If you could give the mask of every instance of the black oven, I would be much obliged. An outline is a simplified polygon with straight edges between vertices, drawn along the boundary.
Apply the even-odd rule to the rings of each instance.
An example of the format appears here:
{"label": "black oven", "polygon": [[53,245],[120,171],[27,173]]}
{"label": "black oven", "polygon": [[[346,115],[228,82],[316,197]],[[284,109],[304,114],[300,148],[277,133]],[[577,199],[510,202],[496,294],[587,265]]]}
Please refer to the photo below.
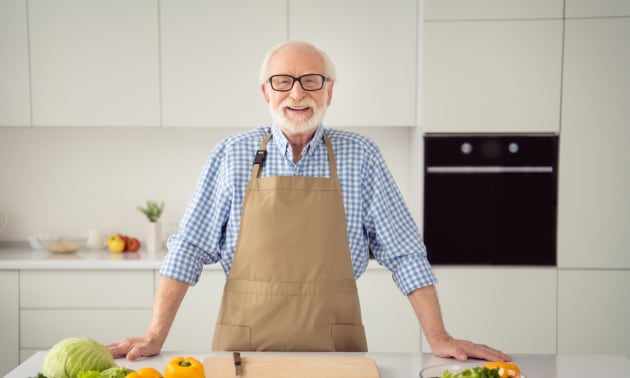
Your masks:
{"label": "black oven", "polygon": [[424,138],[425,163],[424,172],[424,226],[423,235],[427,248],[429,260],[432,264],[495,265],[541,265],[552,266],[556,264],[556,248],[558,135],[486,135],[482,134],[464,135],[448,135],[426,134]]}

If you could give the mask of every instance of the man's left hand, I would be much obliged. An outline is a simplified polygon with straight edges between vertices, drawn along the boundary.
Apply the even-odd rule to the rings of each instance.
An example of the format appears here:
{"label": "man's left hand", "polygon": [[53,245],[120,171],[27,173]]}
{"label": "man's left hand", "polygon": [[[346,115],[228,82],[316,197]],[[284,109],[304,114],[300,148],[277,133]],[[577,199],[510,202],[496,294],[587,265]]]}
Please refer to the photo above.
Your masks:
{"label": "man's left hand", "polygon": [[433,354],[439,357],[454,358],[461,361],[465,361],[469,358],[481,359],[491,361],[499,361],[503,362],[510,361],[512,357],[498,350],[482,344],[477,344],[467,340],[461,340],[450,337],[449,338],[435,342],[435,345],[431,345]]}

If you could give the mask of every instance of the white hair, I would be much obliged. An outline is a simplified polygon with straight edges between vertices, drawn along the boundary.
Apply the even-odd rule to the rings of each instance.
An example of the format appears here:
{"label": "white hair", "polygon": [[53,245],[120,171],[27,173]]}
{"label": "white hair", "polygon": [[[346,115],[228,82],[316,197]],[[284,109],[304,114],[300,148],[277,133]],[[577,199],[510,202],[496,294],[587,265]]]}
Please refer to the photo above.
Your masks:
{"label": "white hair", "polygon": [[260,84],[264,84],[268,81],[270,74],[269,69],[270,61],[277,51],[287,46],[294,45],[298,45],[310,48],[320,55],[324,62],[324,74],[330,81],[336,81],[336,72],[334,64],[327,54],[322,50],[310,43],[302,41],[285,41],[271,48],[266,54],[262,63],[259,76],[259,80]]}

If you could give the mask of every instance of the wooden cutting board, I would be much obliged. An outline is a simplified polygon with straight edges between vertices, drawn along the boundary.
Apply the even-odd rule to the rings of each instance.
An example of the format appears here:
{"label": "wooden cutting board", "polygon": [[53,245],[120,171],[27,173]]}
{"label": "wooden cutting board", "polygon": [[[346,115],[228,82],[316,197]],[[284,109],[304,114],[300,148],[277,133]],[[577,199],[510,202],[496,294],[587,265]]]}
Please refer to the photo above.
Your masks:
{"label": "wooden cutting board", "polygon": [[[340,356],[320,357],[296,356],[251,356],[241,353],[242,369],[241,378],[370,378],[380,378],[379,372],[375,361],[371,359],[362,357],[344,357]],[[236,378],[233,356],[229,356],[207,357],[203,362],[206,378]]]}

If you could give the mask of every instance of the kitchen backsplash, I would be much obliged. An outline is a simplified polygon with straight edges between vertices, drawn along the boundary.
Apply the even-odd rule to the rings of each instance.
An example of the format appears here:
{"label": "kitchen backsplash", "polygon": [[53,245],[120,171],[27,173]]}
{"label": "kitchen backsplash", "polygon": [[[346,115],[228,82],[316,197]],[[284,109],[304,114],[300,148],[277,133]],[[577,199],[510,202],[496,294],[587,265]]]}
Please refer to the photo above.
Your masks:
{"label": "kitchen backsplash", "polygon": [[[162,220],[165,235],[174,232],[192,194],[204,162],[215,145],[224,137],[245,130],[231,128],[128,128],[31,127],[27,128],[0,128],[0,211],[8,215],[8,225],[0,234],[0,242],[26,240],[29,235],[46,232],[70,235],[82,235],[94,227],[109,232],[120,232],[144,238],[146,218],[135,208],[149,199],[165,201],[165,208]],[[372,138],[380,147],[405,198],[409,191],[408,171],[410,163],[410,128],[388,128],[353,128],[353,130]]]}

